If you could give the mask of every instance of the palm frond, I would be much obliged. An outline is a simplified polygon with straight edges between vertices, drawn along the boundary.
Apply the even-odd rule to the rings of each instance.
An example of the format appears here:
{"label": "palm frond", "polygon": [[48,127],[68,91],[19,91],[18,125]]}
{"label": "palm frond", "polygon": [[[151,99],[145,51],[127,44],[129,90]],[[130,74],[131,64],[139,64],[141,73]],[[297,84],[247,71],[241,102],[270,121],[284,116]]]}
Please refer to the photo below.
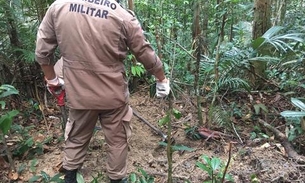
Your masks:
{"label": "palm frond", "polygon": [[268,62],[272,62],[276,63],[280,61],[281,59],[276,57],[266,56],[262,56],[260,57],[256,57],[250,58],[247,60],[252,61],[259,61]]}
{"label": "palm frond", "polygon": [[290,33],[280,34],[284,27],[278,26],[273,26],[275,27],[271,27],[268,31],[264,32],[266,33],[252,42],[252,47],[255,49],[263,49],[265,45],[270,45],[276,49],[278,51],[282,51],[287,52],[285,51],[292,50],[293,52],[292,43],[302,42],[304,41],[302,38],[303,34],[301,33]]}

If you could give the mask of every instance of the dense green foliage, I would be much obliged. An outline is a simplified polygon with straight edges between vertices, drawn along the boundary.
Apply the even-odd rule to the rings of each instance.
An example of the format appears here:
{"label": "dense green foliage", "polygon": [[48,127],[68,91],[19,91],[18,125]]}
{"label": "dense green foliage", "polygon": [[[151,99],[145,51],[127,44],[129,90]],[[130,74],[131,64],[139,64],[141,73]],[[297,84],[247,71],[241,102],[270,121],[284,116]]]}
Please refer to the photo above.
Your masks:
{"label": "dense green foliage", "polygon": [[[226,0],[228,1],[211,1],[207,3],[198,3],[201,9],[199,26],[204,37],[205,51],[201,58],[200,75],[200,86],[209,86],[215,92],[224,88],[239,89],[249,89],[248,72],[251,60],[258,59],[268,63],[268,79],[275,81],[280,89],[292,89],[300,86],[303,77],[300,71],[303,62],[304,46],[302,40],[304,32],[302,25],[304,21],[303,11],[297,11],[303,9],[302,4],[297,1],[289,1],[286,6],[285,15],[277,26],[282,27],[274,28],[257,40],[251,40],[251,26],[253,1]],[[195,62],[194,54],[198,46],[192,32],[194,28],[194,10],[196,3],[192,1],[142,1],[134,1],[135,12],[140,21],[149,41],[150,41],[165,64],[169,66],[167,71],[171,74],[174,80],[186,85],[176,84],[178,88],[190,85],[194,82]],[[7,1],[1,0],[0,14],[1,18],[0,24],[1,44],[0,50],[1,72],[0,82],[19,85],[15,87],[22,89],[23,93],[31,96],[31,89],[34,85],[33,80],[41,78],[41,73],[34,60],[35,39],[37,27],[51,1],[38,1],[24,0]],[[217,67],[221,76],[215,80],[215,59],[217,52],[216,48],[222,23],[224,29],[223,38],[218,51],[220,55],[220,61]],[[272,20],[278,19],[276,3],[272,5],[273,16]],[[146,77],[141,70],[133,69],[132,74],[137,77],[141,76]],[[239,68],[239,72],[235,72],[234,68]],[[125,7],[127,2],[122,1]],[[224,17],[225,22],[221,22]],[[206,23],[206,28],[202,26]]]}
{"label": "dense green foliage", "polygon": [[[19,112],[20,111],[14,110],[8,110],[10,111],[1,112],[0,115],[0,133],[7,134],[8,134],[9,131],[11,127],[13,119]],[[19,93],[13,86],[9,85],[1,85],[0,88],[0,105],[2,110],[6,109],[6,102],[3,100],[7,97],[11,95],[17,94]]]}

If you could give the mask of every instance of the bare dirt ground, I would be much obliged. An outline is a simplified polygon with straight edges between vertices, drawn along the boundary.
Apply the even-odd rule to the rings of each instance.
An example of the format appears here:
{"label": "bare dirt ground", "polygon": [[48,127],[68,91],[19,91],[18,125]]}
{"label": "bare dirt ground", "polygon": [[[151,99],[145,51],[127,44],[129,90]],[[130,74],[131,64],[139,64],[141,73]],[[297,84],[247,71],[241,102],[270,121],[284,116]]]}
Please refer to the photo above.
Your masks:
{"label": "bare dirt ground", "polygon": [[[195,140],[187,137],[185,130],[185,126],[193,126],[197,125],[197,121],[196,110],[192,102],[187,101],[176,102],[174,107],[178,109],[182,115],[182,119],[173,119],[173,135],[176,145],[183,145],[193,149],[193,151],[175,151],[173,154],[173,177],[175,183],[183,183],[188,181],[194,183],[201,183],[208,178],[207,173],[197,167],[196,162],[201,160],[200,156],[205,155],[212,157],[219,157],[225,165],[229,158],[230,162],[227,173],[231,174],[237,183],[260,182],[305,182],[305,165],[297,163],[288,159],[284,149],[279,142],[271,137],[267,139],[254,141],[250,139],[250,133],[253,128],[253,123],[245,121],[241,119],[235,122],[237,133],[226,132],[221,128],[217,128],[217,130],[228,135],[223,135],[218,139],[203,139]],[[130,145],[128,164],[128,174],[135,173],[140,176],[138,169],[141,168],[148,174],[154,178],[154,182],[159,183],[165,183],[167,179],[167,155],[166,148],[158,143],[163,139],[149,127],[136,117],[134,116],[132,120],[133,133]],[[25,155],[24,157],[15,159],[16,168],[23,165],[24,169],[16,182],[28,182],[34,175],[38,175],[43,171],[51,177],[57,174],[58,166],[62,158],[62,151],[63,143],[60,139],[62,133],[59,124],[59,119],[47,117],[48,120],[51,125],[50,134],[53,134],[53,141],[44,146],[44,154],[40,155],[30,158]],[[105,176],[105,164],[106,158],[102,131],[97,131],[92,138],[86,159],[81,172],[86,182],[90,182],[95,178],[99,182],[106,183]],[[155,126],[159,128],[166,134],[167,128],[158,126],[158,120],[165,116],[168,105],[166,101],[154,98],[150,98],[145,90],[132,94],[130,102],[131,106],[138,111],[140,115]],[[40,129],[45,129],[45,124],[42,122],[38,122],[36,128],[31,132],[35,140],[46,137],[46,132]],[[7,176],[8,163],[0,161],[1,169],[0,182],[9,182]],[[233,142],[231,152],[228,148],[230,142]],[[33,158],[38,161],[33,165]],[[15,141],[10,140],[11,144]]]}

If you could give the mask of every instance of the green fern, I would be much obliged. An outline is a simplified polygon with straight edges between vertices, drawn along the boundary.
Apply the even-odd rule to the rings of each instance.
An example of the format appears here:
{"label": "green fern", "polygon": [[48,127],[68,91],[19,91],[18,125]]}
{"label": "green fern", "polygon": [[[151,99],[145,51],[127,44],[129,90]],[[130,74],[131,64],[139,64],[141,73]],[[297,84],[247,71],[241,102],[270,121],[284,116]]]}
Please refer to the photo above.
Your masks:
{"label": "green fern", "polygon": [[209,112],[208,115],[209,121],[211,121],[219,126],[224,127],[229,126],[230,120],[230,113],[224,109],[219,106],[212,106],[209,108]]}
{"label": "green fern", "polygon": [[243,88],[248,90],[250,87],[250,85],[244,80],[240,78],[234,78],[229,77],[225,78],[220,78],[218,82],[219,88],[225,88],[234,89],[238,89]]}
{"label": "green fern", "polygon": [[216,93],[223,89],[228,89],[237,90],[244,89],[248,91],[250,87],[247,80],[246,68],[249,68],[250,66],[249,58],[251,58],[253,54],[253,50],[249,49],[241,50],[231,45],[227,45],[230,49],[226,48],[222,55],[222,57],[218,65],[219,77],[216,81],[215,72],[215,62],[213,59],[205,58],[201,63],[201,69],[200,74],[206,77],[200,77],[206,80],[204,82],[208,84],[211,88],[212,93]]}

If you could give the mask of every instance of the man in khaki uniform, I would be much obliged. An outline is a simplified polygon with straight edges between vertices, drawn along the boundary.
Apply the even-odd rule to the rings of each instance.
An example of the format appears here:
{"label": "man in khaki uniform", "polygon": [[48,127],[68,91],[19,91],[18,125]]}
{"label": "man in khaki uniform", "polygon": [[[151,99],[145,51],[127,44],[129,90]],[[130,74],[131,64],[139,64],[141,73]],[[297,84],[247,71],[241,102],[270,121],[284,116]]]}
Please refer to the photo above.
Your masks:
{"label": "man in khaki uniform", "polygon": [[[66,135],[64,153],[63,166],[66,170],[65,183],[76,183],[76,173],[84,161],[86,153],[98,116],[101,115],[101,123],[107,145],[107,173],[112,183],[126,182],[127,164],[127,141],[131,133],[129,122],[132,116],[132,111],[128,104],[129,92],[123,62],[129,50],[134,54],[138,61],[142,63],[148,72],[154,75],[157,81],[157,97],[164,97],[170,93],[169,81],[164,74],[162,64],[149,43],[145,41],[144,35],[137,19],[123,8],[114,0],[56,0],[49,8],[38,30],[35,54],[37,62],[41,65],[49,89],[53,91],[65,86],[69,116],[66,128]],[[62,56],[64,81],[56,76],[53,66],[53,55],[58,46]]]}

